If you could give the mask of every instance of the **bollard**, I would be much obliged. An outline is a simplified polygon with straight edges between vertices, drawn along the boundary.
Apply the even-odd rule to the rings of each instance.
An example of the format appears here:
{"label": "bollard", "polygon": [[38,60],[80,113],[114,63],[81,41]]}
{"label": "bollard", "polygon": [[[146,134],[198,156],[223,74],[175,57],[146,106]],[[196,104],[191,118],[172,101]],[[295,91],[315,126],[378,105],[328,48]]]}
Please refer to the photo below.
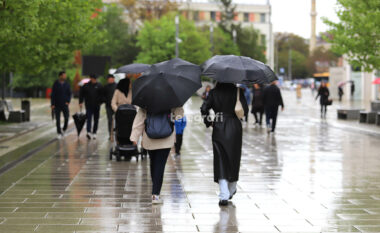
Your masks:
{"label": "bollard", "polygon": [[30,121],[30,101],[28,100],[24,100],[21,102],[21,106],[22,110],[26,113],[24,113],[24,117],[23,121]]}

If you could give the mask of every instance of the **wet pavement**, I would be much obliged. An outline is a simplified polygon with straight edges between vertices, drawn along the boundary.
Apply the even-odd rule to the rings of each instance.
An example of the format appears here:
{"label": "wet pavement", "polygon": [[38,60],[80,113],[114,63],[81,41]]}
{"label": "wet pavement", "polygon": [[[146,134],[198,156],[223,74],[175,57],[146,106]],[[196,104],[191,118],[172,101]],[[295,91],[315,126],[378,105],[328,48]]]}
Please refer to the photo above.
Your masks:
{"label": "wet pavement", "polygon": [[[0,176],[0,232],[380,232],[380,136],[378,127],[336,120],[336,106],[332,107],[327,120],[320,119],[318,102],[313,101],[309,92],[305,91],[302,100],[297,101],[294,93],[284,92],[286,111],[280,114],[276,135],[267,135],[264,128],[254,126],[252,122],[243,124],[244,133],[242,163],[237,193],[228,207],[220,208],[217,204],[218,187],[213,181],[211,131],[198,122],[190,122],[185,132],[181,158],[170,156],[167,164],[162,194],[164,205],[152,206],[150,198],[151,185],[148,160],[125,162],[110,161],[108,155],[110,144],[107,139],[105,118],[103,113],[98,140],[88,141],[83,135],[78,139],[73,131],[65,139],[48,144],[24,162]],[[200,99],[192,98],[185,107],[185,112],[189,117],[199,114]]]}

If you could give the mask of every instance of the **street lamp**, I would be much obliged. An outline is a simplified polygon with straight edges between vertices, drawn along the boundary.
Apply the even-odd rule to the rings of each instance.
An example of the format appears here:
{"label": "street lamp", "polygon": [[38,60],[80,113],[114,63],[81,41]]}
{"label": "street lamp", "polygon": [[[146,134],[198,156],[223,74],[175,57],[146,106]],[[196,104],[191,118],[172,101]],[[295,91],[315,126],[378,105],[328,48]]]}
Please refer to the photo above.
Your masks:
{"label": "street lamp", "polygon": [[237,33],[235,29],[234,28],[232,32],[233,38],[233,40],[236,45],[236,43]]}
{"label": "street lamp", "polygon": [[175,55],[177,59],[179,56],[179,44],[181,41],[179,37],[179,16],[177,16],[179,15],[175,16],[175,21],[176,29],[175,40],[176,42]]}
{"label": "street lamp", "polygon": [[214,54],[214,37],[213,39],[214,35],[213,37],[214,31],[214,27],[212,23],[210,25],[210,37],[211,51],[213,56]]}

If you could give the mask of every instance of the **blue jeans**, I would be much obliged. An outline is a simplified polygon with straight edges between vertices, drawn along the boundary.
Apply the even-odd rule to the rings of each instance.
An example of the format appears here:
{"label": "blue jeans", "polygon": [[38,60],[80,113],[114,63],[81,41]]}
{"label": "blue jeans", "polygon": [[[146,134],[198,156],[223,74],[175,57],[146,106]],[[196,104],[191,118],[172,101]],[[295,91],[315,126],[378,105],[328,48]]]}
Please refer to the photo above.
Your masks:
{"label": "blue jeans", "polygon": [[219,182],[220,193],[219,196],[220,200],[228,200],[232,194],[233,195],[236,191],[236,188],[237,182],[229,182],[225,179],[220,179]]}
{"label": "blue jeans", "polygon": [[[278,112],[278,106],[276,107],[269,107],[265,109],[266,119],[267,128],[271,126],[271,131],[273,132],[275,131],[277,118]],[[271,121],[272,119],[272,123]]]}
{"label": "blue jeans", "polygon": [[[95,106],[97,107],[86,107],[87,125],[87,132],[89,133],[93,132],[92,133],[96,134],[98,127],[99,118],[100,112],[100,106]],[[91,131],[92,125],[92,118],[94,118],[94,123],[93,128]]]}

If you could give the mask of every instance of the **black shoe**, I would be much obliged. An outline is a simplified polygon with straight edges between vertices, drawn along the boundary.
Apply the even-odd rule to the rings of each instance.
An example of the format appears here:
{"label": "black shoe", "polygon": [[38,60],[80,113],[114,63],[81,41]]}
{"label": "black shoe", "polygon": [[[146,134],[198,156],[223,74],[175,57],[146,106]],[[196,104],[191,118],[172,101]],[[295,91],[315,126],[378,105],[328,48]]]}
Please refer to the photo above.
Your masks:
{"label": "black shoe", "polygon": [[92,135],[89,133],[88,132],[86,136],[90,141],[92,139]]}
{"label": "black shoe", "polygon": [[228,200],[220,200],[219,202],[219,206],[227,206],[228,204]]}
{"label": "black shoe", "polygon": [[236,193],[236,189],[235,191],[229,198],[230,201]]}

